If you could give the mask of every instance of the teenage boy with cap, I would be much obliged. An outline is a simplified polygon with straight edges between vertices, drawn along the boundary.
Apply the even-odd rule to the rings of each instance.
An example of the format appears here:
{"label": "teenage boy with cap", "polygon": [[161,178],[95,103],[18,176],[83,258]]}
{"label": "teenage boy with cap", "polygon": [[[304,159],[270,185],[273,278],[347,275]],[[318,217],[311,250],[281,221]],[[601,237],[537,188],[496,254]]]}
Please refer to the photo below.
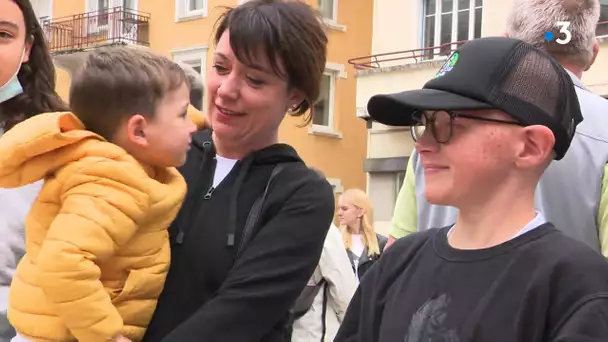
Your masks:
{"label": "teenage boy with cap", "polygon": [[425,194],[430,203],[458,207],[459,214],[455,225],[416,233],[397,241],[363,279],[350,305],[336,341],[400,341],[411,342],[434,341],[526,342],[549,341],[608,341],[608,261],[581,243],[562,234],[534,208],[534,191],[541,175],[552,159],[561,159],[568,149],[576,126],[582,119],[574,87],[566,71],[547,54],[522,41],[506,38],[481,38],[467,43],[451,56],[434,79],[426,83],[424,89],[371,97],[367,109],[374,120],[390,126],[410,126],[425,172]]}

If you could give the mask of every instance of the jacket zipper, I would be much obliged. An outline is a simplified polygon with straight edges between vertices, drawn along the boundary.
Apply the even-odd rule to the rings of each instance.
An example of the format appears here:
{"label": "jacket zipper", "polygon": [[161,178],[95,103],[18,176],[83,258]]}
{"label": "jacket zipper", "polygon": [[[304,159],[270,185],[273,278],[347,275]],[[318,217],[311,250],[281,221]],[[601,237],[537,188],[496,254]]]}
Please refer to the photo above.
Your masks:
{"label": "jacket zipper", "polygon": [[[213,183],[213,179],[215,171],[216,161],[215,155],[211,156],[209,152],[211,147],[211,143],[207,141],[203,143],[203,156],[199,170],[198,178],[193,187],[194,191],[191,204],[183,219],[180,223],[180,228],[176,240],[176,244],[183,244],[187,226],[192,224],[191,219],[196,216],[197,212],[196,208],[200,206],[200,195],[198,195],[206,184],[211,183],[211,186],[202,198],[206,200],[210,199],[214,190]],[[210,167],[208,165],[210,156],[213,158]]]}
{"label": "jacket zipper", "polygon": [[204,199],[207,200],[211,199],[211,197],[215,189],[215,187],[211,186],[208,190],[204,196]]}

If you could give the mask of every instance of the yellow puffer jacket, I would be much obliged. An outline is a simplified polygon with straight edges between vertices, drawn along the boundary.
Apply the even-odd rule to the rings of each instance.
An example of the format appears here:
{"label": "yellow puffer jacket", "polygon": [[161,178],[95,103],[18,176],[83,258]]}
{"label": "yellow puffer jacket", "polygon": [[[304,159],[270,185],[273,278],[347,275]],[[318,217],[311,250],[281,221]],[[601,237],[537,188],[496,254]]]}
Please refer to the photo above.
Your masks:
{"label": "yellow puffer jacket", "polygon": [[175,168],[154,169],[143,166],[121,148],[88,131],[83,130],[82,123],[72,113],[51,113],[38,115],[15,126],[0,139],[0,187],[18,187],[44,178],[46,181],[26,220],[26,254],[19,264],[10,289],[9,320],[20,334],[33,341],[77,341],[88,342],[105,341],[120,333],[135,341],[140,340],[151,318],[164,283],[170,259],[167,228],[175,217],[186,192],[186,183]]}

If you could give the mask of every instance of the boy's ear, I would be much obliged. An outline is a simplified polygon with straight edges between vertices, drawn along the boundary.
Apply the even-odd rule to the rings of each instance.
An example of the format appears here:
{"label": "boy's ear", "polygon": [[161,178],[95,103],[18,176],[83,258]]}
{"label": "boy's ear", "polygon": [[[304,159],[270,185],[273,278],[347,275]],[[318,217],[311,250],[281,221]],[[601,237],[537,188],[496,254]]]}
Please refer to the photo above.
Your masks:
{"label": "boy's ear", "polygon": [[146,137],[145,130],[147,126],[147,120],[142,114],[136,114],[131,116],[126,123],[126,129],[127,137],[130,142],[143,147],[147,146],[148,142]]}
{"label": "boy's ear", "polygon": [[517,164],[524,168],[534,167],[538,165],[543,165],[552,153],[555,142],[555,138],[552,131],[548,127],[539,125],[535,125],[531,126],[523,127],[522,136],[523,142],[522,146],[523,148],[519,151]]}

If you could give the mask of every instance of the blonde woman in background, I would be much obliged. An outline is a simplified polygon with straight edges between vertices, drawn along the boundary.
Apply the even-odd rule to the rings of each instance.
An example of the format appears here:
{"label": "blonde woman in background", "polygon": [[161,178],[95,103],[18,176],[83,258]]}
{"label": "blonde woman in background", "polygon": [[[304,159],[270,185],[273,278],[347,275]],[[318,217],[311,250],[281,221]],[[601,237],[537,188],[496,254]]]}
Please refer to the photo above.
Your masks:
{"label": "blonde woman in background", "polygon": [[387,238],[376,233],[373,224],[373,207],[366,193],[359,189],[348,189],[339,197],[338,213],[344,244],[354,271],[358,279],[361,279],[366,271],[378,260],[387,242]]}

